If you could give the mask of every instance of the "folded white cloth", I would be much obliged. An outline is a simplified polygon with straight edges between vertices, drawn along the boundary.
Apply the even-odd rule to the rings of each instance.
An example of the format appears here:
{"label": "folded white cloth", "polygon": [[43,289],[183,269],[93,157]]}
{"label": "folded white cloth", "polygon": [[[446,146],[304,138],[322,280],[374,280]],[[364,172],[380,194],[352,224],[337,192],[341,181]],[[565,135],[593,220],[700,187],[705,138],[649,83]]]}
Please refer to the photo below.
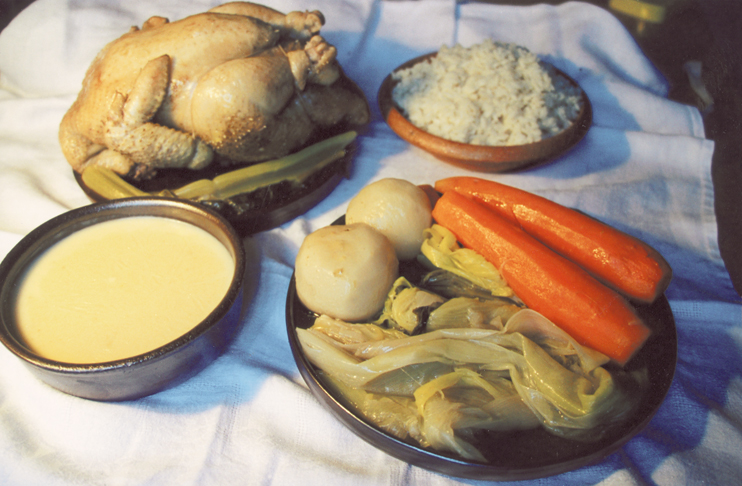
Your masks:
{"label": "folded white cloth", "polygon": [[[710,167],[714,144],[706,139],[698,110],[667,100],[667,84],[617,20],[604,10],[581,2],[521,7],[437,0],[419,1],[339,0],[266,0],[266,4],[283,11],[320,9],[328,19],[322,34],[337,47],[344,70],[365,90],[375,118],[360,139],[351,177],[304,216],[248,240],[260,250],[257,290],[240,333],[224,355],[196,377],[175,388],[129,403],[99,403],[65,395],[37,381],[5,348],[0,348],[0,483],[12,485],[135,484],[177,485],[268,484],[458,484],[462,481],[408,465],[367,444],[340,423],[310,394],[298,373],[287,342],[284,305],[294,259],[304,236],[343,215],[349,199],[368,183],[387,176],[425,184],[452,175],[473,174],[521,187],[591,214],[649,242],[663,253],[676,272],[667,294],[677,321],[680,357],[675,382],[659,413],[645,430],[601,463],[533,484],[732,484],[742,477],[742,388],[741,373],[742,309],[719,254]],[[376,92],[384,77],[396,66],[413,57],[458,42],[468,46],[487,38],[523,44],[575,78],[591,98],[595,124],[577,148],[547,166],[510,175],[478,174],[450,166],[403,142],[385,125],[376,106]],[[22,236],[53,216],[88,203],[59,149],[57,126],[75,97],[90,60],[107,43],[156,14],[175,20],[211,8],[217,1],[37,0],[0,34],[0,255],[5,255]]]}

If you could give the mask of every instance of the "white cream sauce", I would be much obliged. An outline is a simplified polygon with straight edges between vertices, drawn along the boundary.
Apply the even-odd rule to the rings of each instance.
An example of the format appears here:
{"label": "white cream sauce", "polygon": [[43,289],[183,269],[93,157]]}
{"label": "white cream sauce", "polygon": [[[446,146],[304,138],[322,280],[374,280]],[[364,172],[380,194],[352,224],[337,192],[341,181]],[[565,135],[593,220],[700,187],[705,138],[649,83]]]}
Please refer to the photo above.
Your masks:
{"label": "white cream sauce", "polygon": [[234,274],[234,260],[227,248],[209,233],[191,224],[167,218],[143,216],[118,219],[99,223],[76,232],[52,246],[37,259],[24,276],[17,299],[16,315],[19,334],[29,348],[46,358],[69,363],[95,363],[127,358],[153,350],[183,335],[202,321],[226,295]]}

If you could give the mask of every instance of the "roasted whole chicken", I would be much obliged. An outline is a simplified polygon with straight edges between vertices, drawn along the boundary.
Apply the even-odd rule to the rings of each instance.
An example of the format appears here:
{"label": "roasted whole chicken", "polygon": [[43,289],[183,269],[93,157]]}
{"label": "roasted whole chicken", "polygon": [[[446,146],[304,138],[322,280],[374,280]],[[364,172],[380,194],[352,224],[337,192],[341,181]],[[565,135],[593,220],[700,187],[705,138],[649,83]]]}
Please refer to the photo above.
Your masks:
{"label": "roasted whole chicken", "polygon": [[216,159],[225,164],[248,164],[282,156],[298,149],[320,130],[343,124],[351,126],[365,124],[369,117],[368,103],[362,93],[345,76],[336,59],[336,49],[318,34],[325,20],[319,11],[282,13],[267,7],[245,2],[234,2],[221,5],[209,11],[172,22],[162,17],[153,17],[103,48],[90,65],[78,97],[61,122],[59,136],[62,151],[73,168],[80,173],[91,164],[106,167],[133,180],[150,178],[161,168],[204,169]]}

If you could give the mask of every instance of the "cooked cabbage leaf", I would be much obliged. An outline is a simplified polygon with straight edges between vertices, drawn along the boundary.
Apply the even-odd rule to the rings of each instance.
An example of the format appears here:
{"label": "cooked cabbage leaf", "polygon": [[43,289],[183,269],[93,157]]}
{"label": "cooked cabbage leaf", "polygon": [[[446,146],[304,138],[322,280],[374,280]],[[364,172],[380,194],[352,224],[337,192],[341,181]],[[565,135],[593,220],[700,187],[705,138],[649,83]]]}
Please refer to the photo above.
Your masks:
{"label": "cooked cabbage leaf", "polygon": [[[444,328],[413,336],[400,336],[401,332],[387,333],[388,329],[371,330],[375,324],[350,324],[335,320],[334,326],[348,326],[348,332],[328,332],[325,324],[297,332],[307,358],[339,385],[339,389],[352,389],[359,412],[371,420],[381,413],[374,409],[385,402],[380,397],[396,396],[394,403],[399,404],[402,397],[408,400],[412,389],[418,421],[413,423],[407,418],[394,423],[407,423],[406,433],[422,445],[453,452],[472,460],[482,460],[474,445],[463,439],[473,430],[519,430],[541,426],[560,436],[586,440],[597,440],[605,429],[625,416],[632,408],[635,401],[616,382],[603,366],[609,360],[604,355],[581,345],[539,313],[523,308],[508,317],[495,316],[503,322],[484,328]],[[330,336],[347,334],[357,327],[359,339],[337,341]],[[399,384],[407,375],[411,383]]]}
{"label": "cooked cabbage leaf", "polygon": [[424,232],[424,240],[421,246],[421,252],[428,262],[423,262],[463,277],[479,287],[487,290],[494,296],[513,297],[514,293],[497,269],[481,255],[472,249],[461,248],[452,232],[442,226],[434,224]]}
{"label": "cooked cabbage leaf", "polygon": [[394,283],[388,294],[381,316],[374,323],[383,324],[399,330],[408,335],[413,335],[421,331],[426,322],[430,312],[447,300],[436,294],[421,289],[413,285],[404,277],[399,277]]}
{"label": "cooked cabbage leaf", "polygon": [[485,328],[502,330],[505,322],[522,308],[511,303],[507,300],[481,300],[463,297],[457,297],[447,301],[432,311],[428,317],[426,325],[427,332],[445,328]]}

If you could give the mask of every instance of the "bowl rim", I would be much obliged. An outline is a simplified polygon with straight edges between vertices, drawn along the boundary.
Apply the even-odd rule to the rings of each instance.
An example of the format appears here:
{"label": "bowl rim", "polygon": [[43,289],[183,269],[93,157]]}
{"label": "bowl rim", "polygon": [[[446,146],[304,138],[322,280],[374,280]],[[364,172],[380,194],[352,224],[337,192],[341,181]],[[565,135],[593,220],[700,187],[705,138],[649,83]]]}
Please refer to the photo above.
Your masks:
{"label": "bowl rim", "polygon": [[[29,233],[17,243],[0,263],[0,340],[10,352],[28,364],[40,369],[62,374],[85,374],[109,372],[161,359],[173,351],[188,346],[226,316],[242,292],[246,259],[241,239],[230,223],[223,217],[209,208],[187,201],[155,196],[147,196],[112,200],[83,206],[61,214],[43,223]],[[95,363],[68,363],[43,357],[29,349],[11,330],[14,323],[13,306],[24,271],[32,261],[57,242],[77,231],[101,222],[135,216],[156,216],[179,220],[196,226],[216,237],[230,252],[234,259],[234,273],[226,294],[209,315],[178,338],[147,352],[121,359]]]}
{"label": "bowl rim", "polygon": [[518,145],[494,146],[477,145],[448,140],[425,131],[411,123],[403,113],[402,109],[393,101],[392,92],[398,81],[392,78],[395,73],[436,56],[438,52],[431,52],[413,58],[394,69],[382,82],[378,91],[377,100],[383,118],[396,134],[409,143],[430,153],[445,162],[479,172],[510,172],[529,168],[547,163],[569,151],[583,139],[592,125],[593,117],[592,105],[584,89],[570,76],[549,62],[543,60],[539,61],[548,66],[574,86],[580,89],[582,105],[580,112],[571,125],[557,134],[533,143]]}

